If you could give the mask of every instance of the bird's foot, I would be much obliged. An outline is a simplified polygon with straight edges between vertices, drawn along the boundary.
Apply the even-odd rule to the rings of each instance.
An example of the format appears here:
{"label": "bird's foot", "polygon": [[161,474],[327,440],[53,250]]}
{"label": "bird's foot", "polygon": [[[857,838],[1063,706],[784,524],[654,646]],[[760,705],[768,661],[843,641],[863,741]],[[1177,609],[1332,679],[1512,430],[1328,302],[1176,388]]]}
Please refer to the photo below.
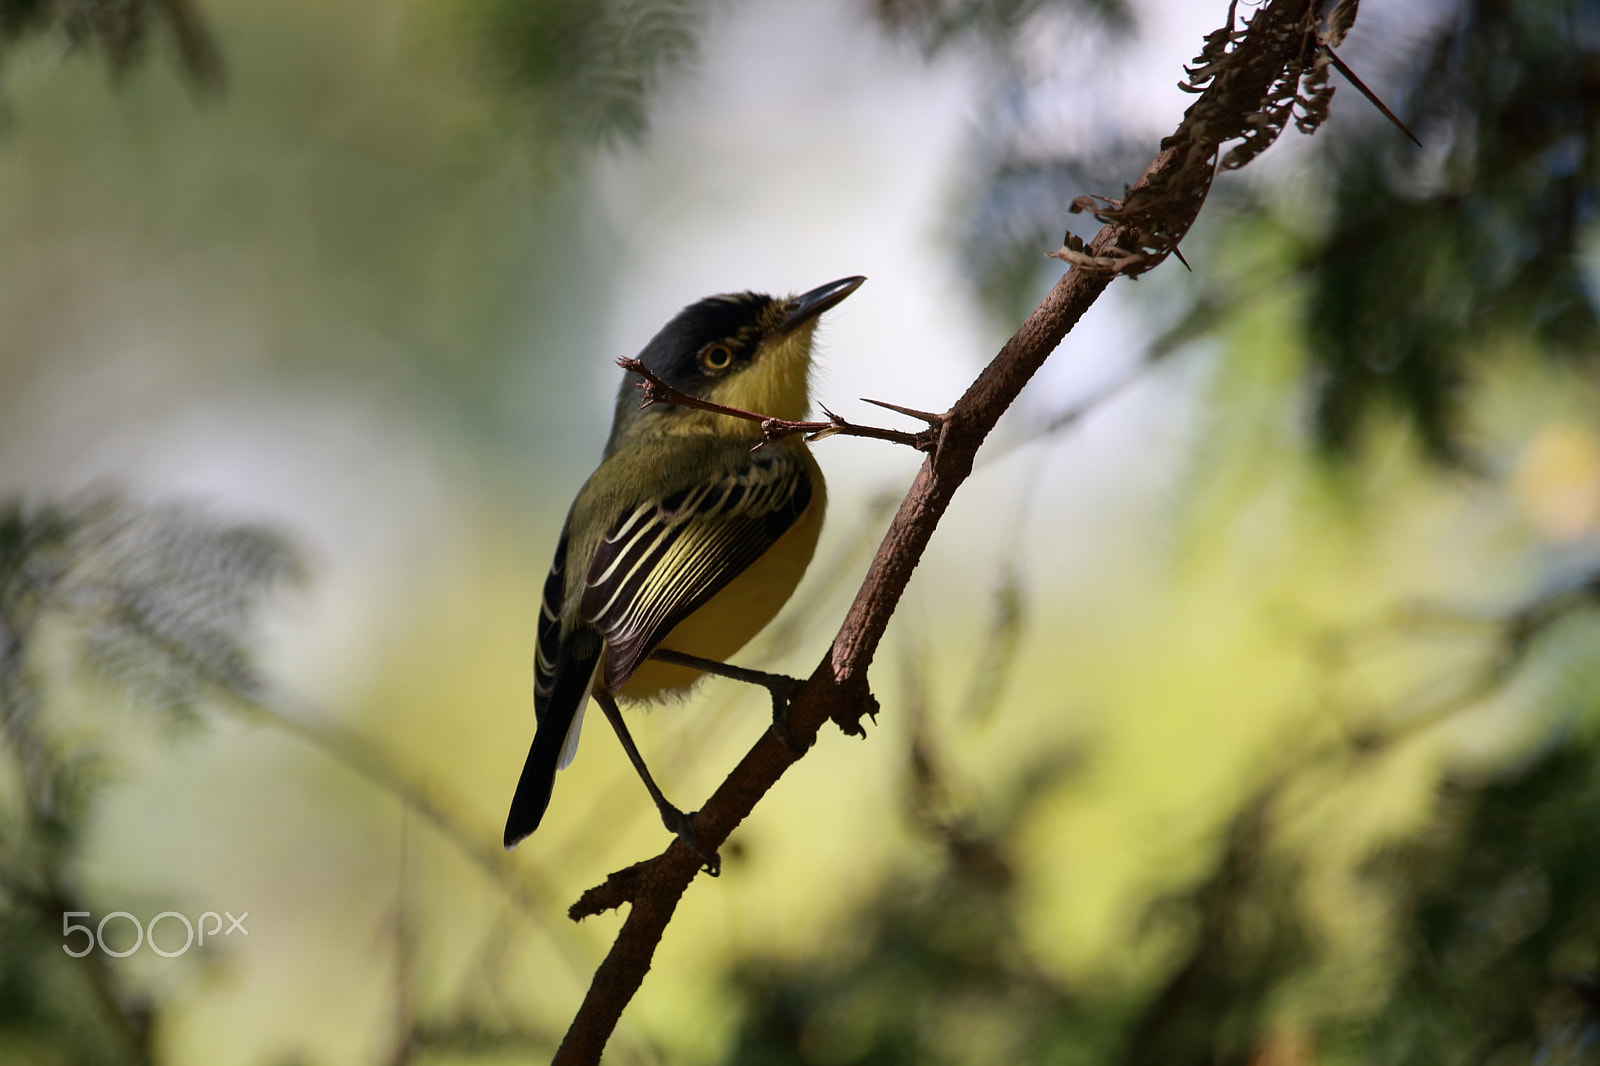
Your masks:
{"label": "bird's foot", "polygon": [[720,875],[720,856],[717,851],[707,848],[700,840],[694,829],[692,814],[686,814],[670,804],[665,804],[660,811],[663,822],[668,831],[674,833],[702,863],[702,867],[709,876],[716,877]]}
{"label": "bird's foot", "polygon": [[770,674],[771,680],[764,683],[771,697],[773,713],[771,730],[774,736],[787,750],[796,755],[802,754],[811,746],[797,737],[790,724],[790,708],[794,697],[804,683],[799,679]]}

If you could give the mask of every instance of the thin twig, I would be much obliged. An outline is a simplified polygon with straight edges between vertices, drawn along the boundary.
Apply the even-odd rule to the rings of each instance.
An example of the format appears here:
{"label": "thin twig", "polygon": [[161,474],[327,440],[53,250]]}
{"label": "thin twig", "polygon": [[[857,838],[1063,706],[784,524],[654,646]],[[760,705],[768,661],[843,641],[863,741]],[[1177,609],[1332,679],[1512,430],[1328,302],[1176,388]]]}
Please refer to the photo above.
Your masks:
{"label": "thin twig", "polygon": [[922,419],[929,424],[929,428],[918,433],[854,424],[824,408],[828,421],[792,421],[716,403],[684,392],[666,383],[637,359],[621,358],[616,361],[624,370],[639,375],[642,380],[636,383],[643,393],[640,409],[659,403],[664,403],[706,411],[757,423],[761,428],[762,443],[772,442],[797,433],[807,434],[807,440],[814,441],[833,435],[857,436],[903,444],[924,452],[932,452],[938,447],[943,416],[915,411],[879,401],[865,401]]}

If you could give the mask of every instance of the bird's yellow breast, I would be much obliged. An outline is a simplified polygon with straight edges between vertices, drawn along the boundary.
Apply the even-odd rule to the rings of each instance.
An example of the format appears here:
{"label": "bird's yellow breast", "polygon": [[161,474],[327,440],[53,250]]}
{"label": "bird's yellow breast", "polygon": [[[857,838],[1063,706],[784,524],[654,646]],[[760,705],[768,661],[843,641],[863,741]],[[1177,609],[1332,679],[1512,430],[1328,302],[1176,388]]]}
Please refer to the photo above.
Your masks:
{"label": "bird's yellow breast", "polygon": [[[804,574],[815,551],[826,509],[826,489],[820,469],[805,448],[801,446],[812,485],[812,496],[806,509],[772,546],[699,609],[679,623],[661,643],[659,647],[721,662],[733,655],[769,623],[792,594]],[[703,676],[702,671],[646,659],[616,694],[631,700],[647,700],[688,689]]]}

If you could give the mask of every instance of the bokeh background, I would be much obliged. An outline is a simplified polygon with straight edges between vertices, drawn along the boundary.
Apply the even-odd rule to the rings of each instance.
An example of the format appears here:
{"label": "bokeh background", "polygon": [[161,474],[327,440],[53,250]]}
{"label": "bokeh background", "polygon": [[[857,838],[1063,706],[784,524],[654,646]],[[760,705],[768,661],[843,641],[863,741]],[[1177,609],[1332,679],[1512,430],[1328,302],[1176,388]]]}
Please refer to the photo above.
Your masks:
{"label": "bokeh background", "polygon": [[[619,921],[564,919],[577,893],[667,842],[615,741],[593,722],[538,834],[506,857],[498,830],[533,729],[529,678],[538,592],[565,508],[601,449],[617,370],[680,305],[721,290],[797,291],[852,273],[871,280],[824,321],[815,396],[847,418],[881,420],[858,396],[943,410],[1052,282],[1073,196],[1119,193],[1183,115],[1182,67],[1230,13],[1222,0],[534,0],[0,2],[0,1063],[502,1063],[548,1059]],[[1559,1063],[1600,1061],[1600,421],[1594,362],[1600,6],[1590,0],[1369,0],[1341,54],[1422,139],[1418,149],[1340,78],[1330,123],[1221,178],[1179,264],[1112,288],[1004,420],[932,543],[873,670],[883,711],[865,743],[827,734],[728,843],[722,877],[693,885],[607,1055],[618,1063]],[[834,438],[817,446],[833,502],[818,558],[794,602],[742,661],[803,674],[821,657],[918,457],[879,442]],[[693,808],[767,725],[766,697],[713,679],[685,703],[637,713],[634,730],[669,796]],[[247,929],[176,954],[63,953],[64,914],[242,913]],[[120,917],[102,930],[111,952],[135,942]],[[176,952],[183,933],[169,918],[154,943]]]}

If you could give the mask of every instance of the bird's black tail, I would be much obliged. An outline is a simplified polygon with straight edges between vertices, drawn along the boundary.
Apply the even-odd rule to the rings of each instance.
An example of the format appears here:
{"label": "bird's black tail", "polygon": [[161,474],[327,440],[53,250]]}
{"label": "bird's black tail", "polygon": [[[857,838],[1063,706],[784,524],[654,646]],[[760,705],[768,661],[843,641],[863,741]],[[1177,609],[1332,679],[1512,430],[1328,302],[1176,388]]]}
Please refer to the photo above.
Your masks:
{"label": "bird's black tail", "polygon": [[[563,651],[549,699],[544,708],[512,801],[504,831],[504,846],[509,850],[537,828],[549,803],[561,754],[574,719],[586,700],[599,658],[600,642],[595,633],[593,641],[571,641]],[[571,644],[592,644],[592,648],[572,648]]]}

